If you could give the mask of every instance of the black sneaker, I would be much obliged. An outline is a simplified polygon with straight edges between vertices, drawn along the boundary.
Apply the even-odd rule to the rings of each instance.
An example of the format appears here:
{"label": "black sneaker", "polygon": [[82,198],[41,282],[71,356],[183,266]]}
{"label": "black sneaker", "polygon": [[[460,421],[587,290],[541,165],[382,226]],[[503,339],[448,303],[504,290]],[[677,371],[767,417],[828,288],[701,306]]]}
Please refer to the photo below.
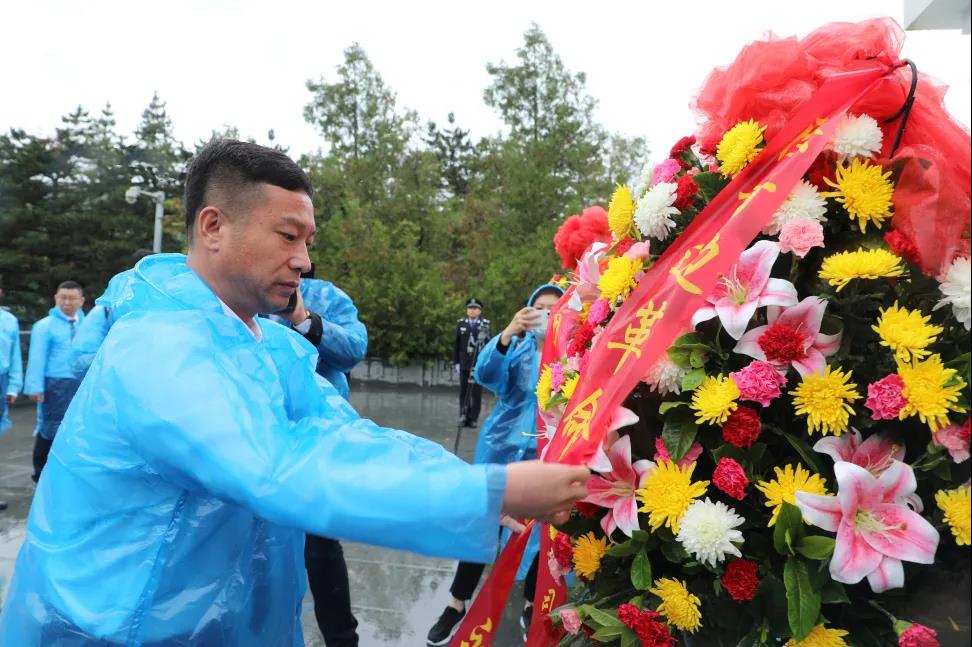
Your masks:
{"label": "black sneaker", "polygon": [[439,618],[430,630],[427,639],[427,645],[430,647],[436,647],[447,645],[465,615],[465,611],[459,611],[448,605]]}
{"label": "black sneaker", "polygon": [[0,511],[6,510],[8,506],[7,502],[3,501],[0,501]]}
{"label": "black sneaker", "polygon": [[529,631],[530,625],[531,625],[533,610],[533,604],[524,607],[520,617],[520,625],[523,632],[524,640],[525,642]]}

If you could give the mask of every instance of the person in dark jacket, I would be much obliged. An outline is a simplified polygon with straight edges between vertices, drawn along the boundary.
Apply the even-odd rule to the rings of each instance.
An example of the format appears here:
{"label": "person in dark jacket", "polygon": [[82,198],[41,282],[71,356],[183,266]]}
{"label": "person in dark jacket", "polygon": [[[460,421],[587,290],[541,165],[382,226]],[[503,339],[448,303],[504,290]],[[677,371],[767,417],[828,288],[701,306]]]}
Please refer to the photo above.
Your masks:
{"label": "person in dark jacket", "polygon": [[460,388],[460,419],[462,426],[476,427],[481,409],[482,386],[476,382],[472,370],[479,351],[490,336],[490,321],[481,317],[483,305],[477,298],[470,298],[466,304],[466,317],[457,321],[453,357],[454,369],[459,376]]}

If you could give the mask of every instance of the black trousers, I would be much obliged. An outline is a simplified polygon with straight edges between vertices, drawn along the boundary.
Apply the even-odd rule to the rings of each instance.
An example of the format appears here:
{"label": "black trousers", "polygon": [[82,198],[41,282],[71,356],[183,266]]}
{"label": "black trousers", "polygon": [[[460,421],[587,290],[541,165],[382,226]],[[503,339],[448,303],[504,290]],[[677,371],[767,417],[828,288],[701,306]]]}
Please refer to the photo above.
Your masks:
{"label": "black trousers", "polygon": [[315,617],[327,647],[358,647],[358,640],[356,630],[358,623],[351,610],[348,573],[342,547],[337,540],[307,534],[305,544],[305,562],[310,590],[313,596]]}
{"label": "black trousers", "polygon": [[460,370],[460,413],[465,423],[477,422],[481,411],[482,386],[474,382],[470,382],[471,367],[462,367]]}
{"label": "black trousers", "polygon": [[34,471],[32,478],[35,483],[39,480],[41,473],[47,462],[53,440],[38,435],[34,437],[33,457],[32,455]]}
{"label": "black trousers", "polygon": [[[453,597],[459,600],[467,601],[471,599],[485,568],[485,564],[459,562],[453,582],[450,588],[450,592]],[[532,603],[535,596],[538,566],[538,556],[536,556],[531,564],[524,581],[524,598]]]}

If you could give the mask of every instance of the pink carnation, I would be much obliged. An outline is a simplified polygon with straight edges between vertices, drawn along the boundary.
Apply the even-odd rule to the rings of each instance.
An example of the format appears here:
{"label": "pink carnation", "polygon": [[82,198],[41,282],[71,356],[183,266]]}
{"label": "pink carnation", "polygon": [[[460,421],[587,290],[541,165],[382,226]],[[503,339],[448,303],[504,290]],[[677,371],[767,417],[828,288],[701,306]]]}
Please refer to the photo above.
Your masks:
{"label": "pink carnation", "polygon": [[739,371],[730,373],[731,378],[739,390],[741,399],[757,402],[762,406],[769,406],[770,402],[781,395],[781,388],[787,384],[786,376],[782,375],[769,363],[759,360],[755,360]]}
{"label": "pink carnation", "polygon": [[563,365],[559,362],[554,362],[549,365],[551,373],[551,387],[554,392],[558,391],[564,383],[565,379]]}
{"label": "pink carnation", "polygon": [[607,317],[610,312],[609,302],[605,299],[597,299],[590,307],[588,315],[587,322],[595,326],[603,322]]}
{"label": "pink carnation", "polygon": [[872,411],[872,420],[886,420],[897,419],[900,412],[907,402],[902,393],[904,384],[902,378],[896,374],[891,374],[868,386],[868,396],[864,404]]}
{"label": "pink carnation", "polygon": [[947,449],[953,461],[959,463],[966,461],[970,458],[970,435],[969,419],[962,425],[952,423],[940,429],[932,434],[932,439],[935,444]]}
{"label": "pink carnation", "polygon": [[[691,446],[684,456],[678,463],[678,467],[685,467],[695,462],[701,454],[703,450],[702,445],[696,440]],[[671,457],[667,450],[663,439],[660,435],[655,441],[656,453],[654,457],[654,462],[672,462]]]}
{"label": "pink carnation", "polygon": [[566,370],[576,372],[580,372],[581,362],[580,357],[576,355],[573,355],[567,358],[566,366]]}
{"label": "pink carnation", "polygon": [[651,183],[651,187],[661,183],[670,183],[681,169],[681,163],[677,160],[669,158],[654,167]]}
{"label": "pink carnation", "polygon": [[784,253],[792,253],[801,258],[805,256],[812,247],[824,247],[824,237],[822,225],[818,221],[808,220],[792,220],[783,225],[779,235],[780,250]]}
{"label": "pink carnation", "polygon": [[940,643],[937,639],[937,633],[932,629],[926,626],[917,623],[911,625],[899,635],[898,643],[899,647],[940,647]]}
{"label": "pink carnation", "polygon": [[648,242],[644,241],[640,241],[633,244],[624,252],[624,256],[632,260],[641,260],[649,256],[650,252],[650,246]]}
{"label": "pink carnation", "polygon": [[574,609],[563,609],[560,613],[561,621],[565,630],[572,635],[577,635],[581,629],[581,623],[578,612]]}

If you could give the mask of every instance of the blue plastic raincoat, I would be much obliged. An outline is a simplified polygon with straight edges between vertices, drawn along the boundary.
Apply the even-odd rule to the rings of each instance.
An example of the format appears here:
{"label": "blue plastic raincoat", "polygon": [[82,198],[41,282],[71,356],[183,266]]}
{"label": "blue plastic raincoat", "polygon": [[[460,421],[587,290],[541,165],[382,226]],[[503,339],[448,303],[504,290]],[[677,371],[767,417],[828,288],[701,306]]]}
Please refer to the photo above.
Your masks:
{"label": "blue plastic raincoat", "polygon": [[7,412],[7,406],[6,395],[15,395],[19,394],[23,385],[23,370],[19,334],[19,324],[15,316],[0,307],[0,435],[11,425]]}
{"label": "blue plastic raincoat", "polygon": [[95,305],[81,323],[71,344],[70,359],[73,375],[79,379],[83,378],[116,318],[110,305],[121,297],[128,284],[134,277],[134,270],[127,270],[113,277],[109,282],[103,295],[95,300]]}
{"label": "blue plastic raincoat", "polygon": [[31,329],[30,341],[24,387],[24,393],[28,395],[44,394],[44,401],[37,404],[37,425],[34,433],[46,439],[54,438],[64,415],[80,383],[73,371],[71,357],[71,344],[85,317],[83,312],[79,310],[76,315],[76,320],[72,322],[56,305],[49,312],[48,316],[36,322]]}
{"label": "blue plastic raincoat", "polygon": [[[348,295],[330,282],[318,279],[301,279],[300,288],[305,307],[321,316],[323,327],[323,334],[317,348],[318,352],[317,373],[329,381],[340,394],[347,399],[349,392],[346,374],[365,358],[368,340],[366,327],[359,321],[357,309]],[[290,327],[289,322],[275,316],[274,320]]]}
{"label": "blue plastic raincoat", "polygon": [[26,533],[0,621],[0,645],[167,645],[302,646],[299,614],[305,583],[302,548],[304,532],[471,561],[485,561],[492,558],[506,477],[504,466],[466,464],[437,444],[361,419],[328,382],[315,374],[316,352],[300,335],[266,319],[258,319],[262,342],[237,318],[226,313],[217,297],[177,254],[149,256],[137,265],[130,291],[112,306],[117,319],[89,370],[55,441],[31,508]]}

